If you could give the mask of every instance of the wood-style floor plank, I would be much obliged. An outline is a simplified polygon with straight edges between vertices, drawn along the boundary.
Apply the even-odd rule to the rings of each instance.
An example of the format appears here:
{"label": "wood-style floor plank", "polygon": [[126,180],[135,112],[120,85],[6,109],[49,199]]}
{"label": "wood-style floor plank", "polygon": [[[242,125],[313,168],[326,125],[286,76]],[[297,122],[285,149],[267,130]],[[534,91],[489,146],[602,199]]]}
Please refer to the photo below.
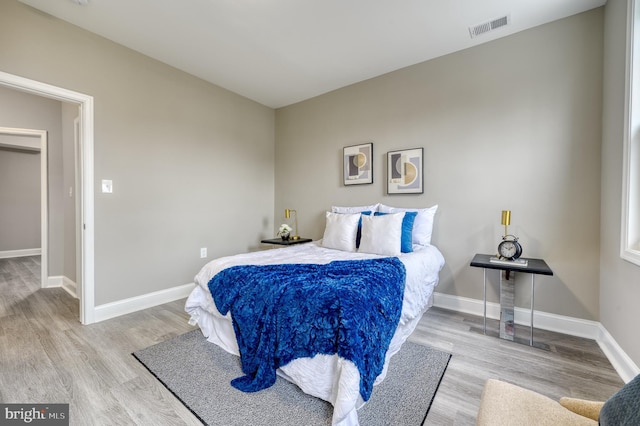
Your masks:
{"label": "wood-style floor plank", "polygon": [[7,403],[70,403],[70,425],[202,425],[199,421],[132,356],[133,352],[193,329],[187,322],[187,316],[183,309],[184,300],[85,327],[79,323],[79,302],[61,288],[41,289],[39,282],[39,256],[0,260],[0,401]]}
{"label": "wood-style floor plank", "polygon": [[[0,401],[7,403],[70,403],[70,425],[200,425],[200,421],[133,358],[130,353],[194,329],[183,309],[184,299],[89,326],[79,324],[79,302],[60,288],[40,289],[40,256],[0,259]],[[554,398],[566,395],[601,400],[608,398],[623,384],[598,346],[594,341],[538,330],[535,335],[536,341],[550,349],[543,350],[482,335],[482,318],[433,308],[425,314],[410,340],[454,354],[424,425],[474,425],[483,384],[489,378],[497,378],[515,383]],[[497,327],[496,321],[488,321],[488,328]],[[527,336],[528,331],[518,329],[519,334]]]}
{"label": "wood-style floor plank", "polygon": [[[453,355],[424,425],[474,425],[484,383],[489,378],[504,380],[535,391],[554,399],[566,396],[596,400],[605,400],[624,384],[595,341],[536,329],[534,336],[535,343],[545,346],[547,350],[504,340],[482,333],[482,317],[453,312],[432,307],[424,316],[410,340],[449,352]],[[498,321],[487,320],[487,330],[498,330]],[[516,334],[528,337],[529,328],[517,327]]]}

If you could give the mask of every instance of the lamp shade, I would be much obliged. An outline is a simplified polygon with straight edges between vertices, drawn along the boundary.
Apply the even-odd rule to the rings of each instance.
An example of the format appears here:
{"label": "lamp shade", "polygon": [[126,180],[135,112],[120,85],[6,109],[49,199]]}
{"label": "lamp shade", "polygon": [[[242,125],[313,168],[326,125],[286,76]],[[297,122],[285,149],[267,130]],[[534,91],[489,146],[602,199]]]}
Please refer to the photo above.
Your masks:
{"label": "lamp shade", "polygon": [[501,224],[504,225],[510,225],[510,221],[511,211],[509,210],[504,210],[502,211]]}

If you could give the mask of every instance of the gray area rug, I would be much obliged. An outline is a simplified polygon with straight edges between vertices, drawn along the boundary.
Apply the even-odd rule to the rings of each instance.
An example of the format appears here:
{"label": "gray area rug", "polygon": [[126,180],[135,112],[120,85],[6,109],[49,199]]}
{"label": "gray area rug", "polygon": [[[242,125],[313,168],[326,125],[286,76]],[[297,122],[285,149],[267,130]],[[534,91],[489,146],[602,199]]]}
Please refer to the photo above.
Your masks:
{"label": "gray area rug", "polygon": [[[239,358],[206,341],[200,330],[197,329],[132,354],[205,424],[212,426],[256,426],[289,425],[326,426],[331,424],[332,408],[331,404],[303,393],[298,387],[279,377],[273,387],[254,393],[244,393],[230,386],[230,380],[242,375]],[[400,351],[391,360],[386,379],[375,388],[369,401],[358,412],[361,426],[422,425],[450,359],[450,354],[407,341]]]}

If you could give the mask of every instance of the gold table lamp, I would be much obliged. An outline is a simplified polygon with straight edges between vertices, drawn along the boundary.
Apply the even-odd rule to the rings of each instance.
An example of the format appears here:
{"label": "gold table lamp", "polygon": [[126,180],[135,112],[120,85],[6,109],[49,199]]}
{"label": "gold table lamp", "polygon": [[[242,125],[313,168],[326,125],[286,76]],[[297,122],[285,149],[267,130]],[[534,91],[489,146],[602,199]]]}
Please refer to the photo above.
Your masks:
{"label": "gold table lamp", "polygon": [[508,225],[510,225],[510,221],[511,211],[509,210],[502,210],[501,224],[505,226],[505,229],[504,236],[508,236]]}
{"label": "gold table lamp", "polygon": [[291,215],[291,213],[294,213],[295,225],[295,235],[289,237],[293,240],[297,240],[300,238],[298,234],[298,232],[297,211],[292,209],[285,209],[285,218],[289,219]]}

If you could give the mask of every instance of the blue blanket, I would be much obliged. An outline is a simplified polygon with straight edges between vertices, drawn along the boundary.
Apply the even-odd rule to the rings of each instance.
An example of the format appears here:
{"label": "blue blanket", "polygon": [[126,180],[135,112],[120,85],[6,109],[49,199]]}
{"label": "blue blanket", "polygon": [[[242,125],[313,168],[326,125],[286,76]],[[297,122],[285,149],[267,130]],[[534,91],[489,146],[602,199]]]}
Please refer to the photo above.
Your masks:
{"label": "blue blanket", "polygon": [[220,272],[207,283],[218,309],[224,315],[230,311],[241,357],[242,370],[247,375],[234,379],[230,384],[245,392],[257,391],[272,386],[276,379],[276,369],[297,358],[312,357],[317,354],[336,354],[355,363],[360,373],[360,393],[366,402],[370,397],[375,379],[382,371],[387,350],[400,318],[404,290],[405,270],[403,263],[395,257],[352,261],[335,261],[328,264],[304,264],[252,265],[231,267]]}

